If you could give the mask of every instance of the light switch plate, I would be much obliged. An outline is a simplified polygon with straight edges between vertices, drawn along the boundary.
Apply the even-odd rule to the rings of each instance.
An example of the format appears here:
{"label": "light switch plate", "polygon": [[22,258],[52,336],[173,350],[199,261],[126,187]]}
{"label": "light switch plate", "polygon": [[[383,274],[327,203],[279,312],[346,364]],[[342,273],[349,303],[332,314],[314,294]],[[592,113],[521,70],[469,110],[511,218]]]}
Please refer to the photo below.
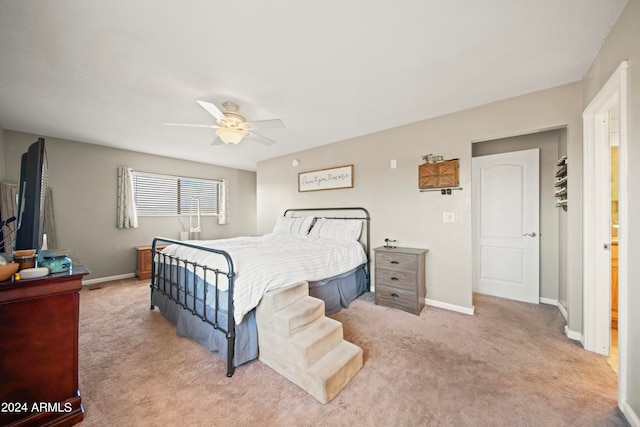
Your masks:
{"label": "light switch plate", "polygon": [[455,216],[454,212],[444,212],[443,215],[443,222],[447,223],[451,223],[455,222]]}

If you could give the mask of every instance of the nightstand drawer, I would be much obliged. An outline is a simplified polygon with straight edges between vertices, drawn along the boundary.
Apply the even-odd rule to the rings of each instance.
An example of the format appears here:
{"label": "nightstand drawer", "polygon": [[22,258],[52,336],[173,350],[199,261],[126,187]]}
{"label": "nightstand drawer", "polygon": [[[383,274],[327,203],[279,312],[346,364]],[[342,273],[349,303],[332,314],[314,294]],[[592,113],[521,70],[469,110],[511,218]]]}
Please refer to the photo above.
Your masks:
{"label": "nightstand drawer", "polygon": [[399,289],[410,292],[414,295],[416,294],[416,273],[388,270],[377,268],[375,271],[376,286],[379,285],[387,286],[395,289]]}
{"label": "nightstand drawer", "polygon": [[410,254],[383,252],[376,252],[375,263],[376,261],[376,268],[389,269],[389,270],[402,271],[415,272],[417,268],[417,256]]}
{"label": "nightstand drawer", "polygon": [[416,314],[416,307],[417,303],[415,293],[397,289],[377,284],[375,291],[375,304],[384,305],[393,308],[401,309],[401,310]]}

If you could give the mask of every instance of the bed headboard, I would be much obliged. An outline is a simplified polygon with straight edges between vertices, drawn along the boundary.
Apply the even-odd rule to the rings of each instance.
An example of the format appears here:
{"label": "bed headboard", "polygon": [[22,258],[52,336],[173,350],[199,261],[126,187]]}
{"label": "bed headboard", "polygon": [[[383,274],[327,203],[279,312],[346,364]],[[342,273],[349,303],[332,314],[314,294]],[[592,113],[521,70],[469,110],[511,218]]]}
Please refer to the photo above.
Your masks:
{"label": "bed headboard", "polygon": [[292,208],[284,211],[284,216],[288,216],[292,217],[312,215],[329,219],[359,220],[363,222],[365,232],[361,234],[360,240],[364,247],[367,258],[367,272],[370,273],[370,221],[371,219],[368,210],[362,207],[337,207],[335,208]]}

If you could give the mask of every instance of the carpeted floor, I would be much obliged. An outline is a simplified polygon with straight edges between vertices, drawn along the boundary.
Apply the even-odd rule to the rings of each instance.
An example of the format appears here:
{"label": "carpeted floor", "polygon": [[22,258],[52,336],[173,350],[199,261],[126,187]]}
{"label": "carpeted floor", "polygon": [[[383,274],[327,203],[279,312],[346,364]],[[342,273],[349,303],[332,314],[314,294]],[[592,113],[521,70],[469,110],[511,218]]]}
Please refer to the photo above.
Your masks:
{"label": "carpeted floor", "polygon": [[225,376],[225,361],[216,353],[210,353],[191,340],[176,336],[174,327],[156,310],[149,311],[149,283],[133,280],[105,283],[98,289],[81,291],[79,379],[85,418],[81,426],[364,426],[628,426],[617,407],[617,378],[604,357],[583,350],[580,345],[564,336],[562,315],[554,307],[521,303],[475,294],[476,316],[470,316],[426,306],[420,317],[373,304],[373,294],[366,294],[353,302],[350,308],[332,316],[343,323],[345,338],[364,349],[364,367],[334,400],[325,406],[257,360],[238,367],[232,379]]}

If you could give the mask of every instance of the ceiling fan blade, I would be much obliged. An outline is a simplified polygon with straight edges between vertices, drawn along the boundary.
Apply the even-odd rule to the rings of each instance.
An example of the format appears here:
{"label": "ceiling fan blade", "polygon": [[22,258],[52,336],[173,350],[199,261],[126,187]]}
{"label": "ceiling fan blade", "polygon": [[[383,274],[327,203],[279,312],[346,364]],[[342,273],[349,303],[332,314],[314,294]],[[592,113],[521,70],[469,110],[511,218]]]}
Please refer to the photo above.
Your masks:
{"label": "ceiling fan blade", "polygon": [[246,137],[253,139],[258,142],[264,145],[269,146],[270,146],[276,143],[276,141],[253,132],[248,132],[248,136]]}
{"label": "ceiling fan blade", "polygon": [[279,119],[271,119],[269,120],[265,120],[251,121],[247,122],[251,127],[252,130],[260,130],[280,128],[284,127],[283,121]]}
{"label": "ceiling fan blade", "polygon": [[165,121],[164,125],[173,126],[190,127],[209,128],[214,129],[218,129],[219,127],[218,125],[214,125],[196,124],[192,124],[172,123],[166,123]]}
{"label": "ceiling fan blade", "polygon": [[201,106],[208,112],[218,120],[222,120],[226,118],[225,117],[223,113],[212,103],[204,101],[197,100],[198,104]]}
{"label": "ceiling fan blade", "polygon": [[220,137],[216,136],[216,137],[211,144],[212,145],[222,145],[224,144]]}

